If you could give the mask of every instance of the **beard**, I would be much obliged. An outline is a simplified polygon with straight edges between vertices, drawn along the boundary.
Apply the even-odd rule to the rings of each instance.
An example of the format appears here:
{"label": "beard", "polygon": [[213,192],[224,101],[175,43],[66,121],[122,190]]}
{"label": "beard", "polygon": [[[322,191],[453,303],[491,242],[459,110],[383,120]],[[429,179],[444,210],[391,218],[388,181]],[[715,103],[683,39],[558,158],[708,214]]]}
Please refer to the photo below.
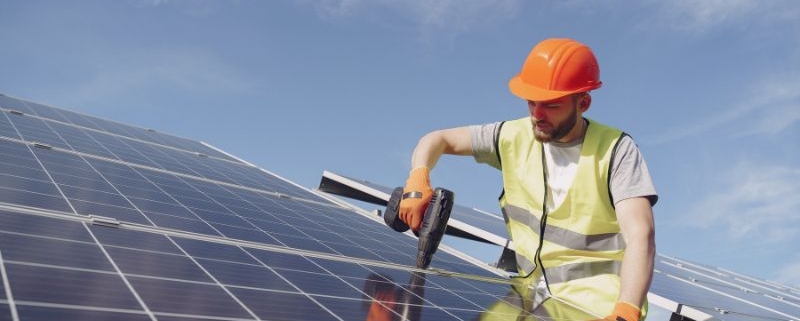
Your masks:
{"label": "beard", "polygon": [[564,121],[556,125],[551,125],[553,124],[541,121],[539,123],[548,124],[554,127],[549,130],[540,130],[536,125],[536,121],[531,119],[535,139],[540,142],[545,143],[553,141],[557,141],[565,136],[574,128],[577,123],[578,118],[577,115],[577,108],[573,108],[572,112],[568,116]]}

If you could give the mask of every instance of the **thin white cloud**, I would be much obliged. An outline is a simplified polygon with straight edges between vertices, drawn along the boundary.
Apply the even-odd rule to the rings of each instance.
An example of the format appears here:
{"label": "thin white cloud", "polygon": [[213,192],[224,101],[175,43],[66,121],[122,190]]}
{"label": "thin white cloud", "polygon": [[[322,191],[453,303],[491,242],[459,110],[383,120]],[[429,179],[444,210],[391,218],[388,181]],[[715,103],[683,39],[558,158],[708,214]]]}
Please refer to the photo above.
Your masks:
{"label": "thin white cloud", "polygon": [[649,144],[661,144],[674,142],[683,139],[700,136],[721,128],[734,124],[747,122],[748,126],[734,126],[742,130],[732,135],[727,135],[727,139],[735,139],[745,136],[768,135],[776,135],[795,123],[800,122],[800,80],[793,76],[777,77],[760,81],[751,81],[755,83],[747,95],[748,99],[741,100],[736,104],[725,108],[711,116],[686,125],[670,127],[670,130],[660,135],[643,141]]}
{"label": "thin white cloud", "polygon": [[[176,8],[185,15],[197,17],[204,17],[209,15],[215,11],[216,6],[220,4],[221,1],[217,0],[133,0],[138,5],[144,7],[159,7],[172,6]],[[239,0],[228,0],[234,2]]]}
{"label": "thin white cloud", "polygon": [[739,25],[743,31],[751,27],[766,23],[773,24],[787,22],[797,25],[797,15],[800,11],[794,0],[777,0],[771,1],[749,0],[705,0],[701,1],[691,0],[663,1],[654,0],[650,2],[654,4],[661,10],[660,22],[672,29],[690,32],[702,33],[724,25]]}
{"label": "thin white cloud", "polygon": [[800,203],[800,169],[790,165],[772,165],[745,161],[732,168],[725,181],[704,183],[711,189],[715,186],[723,186],[719,191],[709,193],[707,197],[696,204],[683,216],[683,221],[692,226],[721,231],[732,241],[748,240],[752,244],[797,244],[800,240],[800,217],[797,213]]}
{"label": "thin white cloud", "polygon": [[305,3],[313,4],[322,16],[332,18],[344,18],[370,14],[370,10],[379,10],[394,13],[425,30],[429,29],[452,30],[460,31],[467,30],[480,23],[484,23],[497,19],[510,19],[515,17],[522,4],[522,0],[473,0],[469,1],[453,0],[324,0],[320,1],[302,0],[296,0]]}
{"label": "thin white cloud", "polygon": [[75,87],[69,89],[69,99],[64,99],[71,104],[84,104],[89,102],[112,101],[117,97],[154,88],[159,88],[169,91],[200,92],[236,93],[248,90],[252,85],[237,71],[207,54],[190,50],[180,50],[160,51],[150,49],[146,51],[128,52],[120,54],[107,54],[90,59],[86,69],[90,76],[86,81],[77,83]]}

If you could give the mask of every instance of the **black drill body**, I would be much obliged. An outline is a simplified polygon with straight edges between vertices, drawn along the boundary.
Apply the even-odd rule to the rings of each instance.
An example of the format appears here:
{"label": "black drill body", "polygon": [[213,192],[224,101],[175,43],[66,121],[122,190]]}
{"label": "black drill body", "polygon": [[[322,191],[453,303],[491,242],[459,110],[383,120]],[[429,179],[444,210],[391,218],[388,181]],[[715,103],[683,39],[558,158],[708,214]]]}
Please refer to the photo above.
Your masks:
{"label": "black drill body", "polygon": [[[426,269],[431,262],[432,256],[436,251],[441,240],[445,233],[454,202],[454,192],[441,188],[436,188],[422,220],[422,224],[419,230],[414,232],[419,237],[418,250],[416,263],[418,268]],[[384,220],[387,225],[396,231],[401,232],[406,232],[410,227],[399,218],[399,212],[400,202],[403,197],[403,187],[398,187],[393,191],[388,202],[386,211],[384,214]]]}

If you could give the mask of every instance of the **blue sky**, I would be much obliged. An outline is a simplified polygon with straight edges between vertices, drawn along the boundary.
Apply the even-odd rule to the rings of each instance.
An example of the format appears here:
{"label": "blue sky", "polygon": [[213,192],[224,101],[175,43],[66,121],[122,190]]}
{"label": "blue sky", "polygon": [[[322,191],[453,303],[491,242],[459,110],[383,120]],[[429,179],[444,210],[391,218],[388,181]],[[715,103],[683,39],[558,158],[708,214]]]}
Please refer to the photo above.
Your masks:
{"label": "blue sky", "polygon": [[[435,129],[525,117],[526,104],[509,93],[506,82],[517,73],[531,47],[546,37],[572,37],[591,46],[599,60],[603,87],[593,93],[593,104],[587,116],[630,132],[644,153],[661,198],[655,209],[658,252],[800,287],[800,133],[800,4],[794,0],[662,1],[573,0],[563,1],[479,0],[131,0],[63,1],[5,0],[0,13],[0,93],[31,100],[207,142],[302,185],[316,188],[324,169],[386,185],[402,185],[406,177],[412,150],[420,136]],[[455,190],[460,203],[496,212],[501,183],[497,171],[466,158],[443,158],[432,174],[433,184]]]}

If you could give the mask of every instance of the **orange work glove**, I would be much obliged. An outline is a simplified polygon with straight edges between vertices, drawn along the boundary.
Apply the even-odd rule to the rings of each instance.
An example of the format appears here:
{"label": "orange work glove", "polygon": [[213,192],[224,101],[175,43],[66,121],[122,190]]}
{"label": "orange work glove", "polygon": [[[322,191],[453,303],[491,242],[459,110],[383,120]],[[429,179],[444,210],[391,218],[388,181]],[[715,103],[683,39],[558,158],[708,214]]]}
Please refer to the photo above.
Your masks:
{"label": "orange work glove", "polygon": [[410,173],[403,191],[403,197],[400,203],[399,215],[400,219],[410,227],[414,232],[420,229],[423,216],[430,202],[433,193],[430,182],[429,175],[430,170],[425,166],[414,168]]}
{"label": "orange work glove", "polygon": [[630,303],[620,301],[616,303],[614,310],[611,315],[605,317],[604,320],[613,321],[639,321],[641,313],[640,309],[636,306]]}

